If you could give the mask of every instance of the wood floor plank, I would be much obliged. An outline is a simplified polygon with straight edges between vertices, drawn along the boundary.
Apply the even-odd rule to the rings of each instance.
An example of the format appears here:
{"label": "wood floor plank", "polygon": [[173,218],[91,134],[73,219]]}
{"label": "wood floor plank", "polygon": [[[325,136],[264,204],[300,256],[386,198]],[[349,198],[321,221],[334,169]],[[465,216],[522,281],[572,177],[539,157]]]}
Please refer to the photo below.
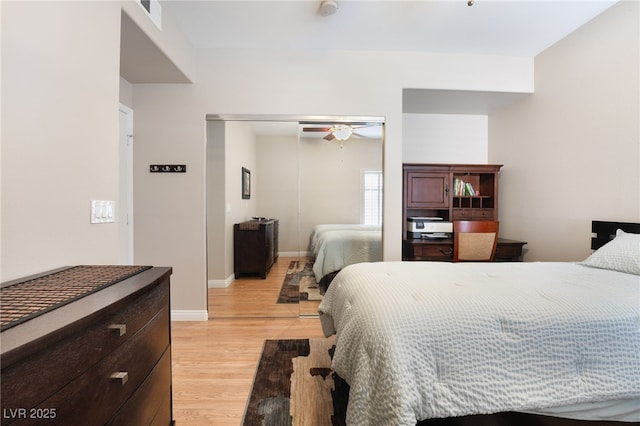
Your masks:
{"label": "wood floor plank", "polygon": [[[281,284],[290,261],[297,258],[280,258],[265,280],[258,278],[244,278],[237,280],[227,289],[209,289],[210,308],[213,312],[213,318],[204,322],[172,322],[172,333],[173,414],[176,424],[194,426],[239,426],[241,422],[265,339],[291,339],[323,337],[319,319],[315,317],[299,317],[297,305],[283,310],[272,309],[271,305],[275,305]],[[250,294],[257,287],[259,291]]]}
{"label": "wood floor plank", "polygon": [[309,258],[299,257],[281,257],[273,265],[265,280],[258,277],[242,277],[235,280],[228,288],[211,288],[208,292],[208,298],[210,318],[265,317],[297,317],[299,313],[299,304],[280,304],[276,303],[284,279],[291,261],[296,260],[304,261]]}

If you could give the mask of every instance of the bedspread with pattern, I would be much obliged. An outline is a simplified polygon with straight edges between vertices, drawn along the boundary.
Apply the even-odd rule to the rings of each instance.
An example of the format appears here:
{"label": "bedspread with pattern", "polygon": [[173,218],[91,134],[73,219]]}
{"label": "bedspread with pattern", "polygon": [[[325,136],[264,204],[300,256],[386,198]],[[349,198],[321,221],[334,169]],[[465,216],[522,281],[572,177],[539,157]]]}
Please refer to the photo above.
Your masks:
{"label": "bedspread with pattern", "polygon": [[636,398],[640,397],[640,278],[635,275],[592,268],[572,263],[531,262],[525,263],[382,262],[353,265],[341,270],[327,291],[319,308],[321,321],[325,335],[338,334],[332,369],[350,384],[347,422],[351,425],[415,425],[416,420],[506,411],[517,411],[613,399]]}

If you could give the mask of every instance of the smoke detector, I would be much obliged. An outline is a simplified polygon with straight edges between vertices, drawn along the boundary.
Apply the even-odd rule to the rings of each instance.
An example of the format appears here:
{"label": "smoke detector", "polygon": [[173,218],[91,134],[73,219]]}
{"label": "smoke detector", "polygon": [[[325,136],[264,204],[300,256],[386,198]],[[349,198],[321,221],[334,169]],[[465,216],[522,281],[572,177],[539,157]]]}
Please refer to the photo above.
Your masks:
{"label": "smoke detector", "polygon": [[329,16],[334,14],[337,12],[338,8],[336,1],[332,0],[323,0],[320,5],[320,9],[319,10],[321,15],[324,16]]}

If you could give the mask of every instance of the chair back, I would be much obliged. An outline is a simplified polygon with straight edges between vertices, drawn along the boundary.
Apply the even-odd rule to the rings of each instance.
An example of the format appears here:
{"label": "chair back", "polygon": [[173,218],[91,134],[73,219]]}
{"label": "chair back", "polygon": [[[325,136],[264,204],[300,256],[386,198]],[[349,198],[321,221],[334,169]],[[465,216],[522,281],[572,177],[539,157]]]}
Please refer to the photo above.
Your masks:
{"label": "chair back", "polygon": [[499,221],[453,221],[454,240],[453,251],[453,262],[472,261],[477,262],[490,261],[494,260],[497,245],[499,225]]}

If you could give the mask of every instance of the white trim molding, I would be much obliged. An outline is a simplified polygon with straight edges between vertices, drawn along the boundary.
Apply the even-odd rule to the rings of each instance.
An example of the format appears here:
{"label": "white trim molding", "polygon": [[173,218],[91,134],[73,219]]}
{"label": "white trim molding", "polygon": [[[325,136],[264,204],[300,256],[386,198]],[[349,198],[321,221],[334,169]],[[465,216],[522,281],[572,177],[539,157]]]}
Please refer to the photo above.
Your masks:
{"label": "white trim molding", "polygon": [[208,321],[209,317],[208,311],[204,310],[171,310],[171,321]]}
{"label": "white trim molding", "polygon": [[284,252],[280,251],[279,254],[280,257],[309,257],[311,256],[311,252],[307,251],[298,251]]}
{"label": "white trim molding", "polygon": [[228,288],[235,279],[235,276],[233,274],[223,280],[208,280],[208,288]]}

